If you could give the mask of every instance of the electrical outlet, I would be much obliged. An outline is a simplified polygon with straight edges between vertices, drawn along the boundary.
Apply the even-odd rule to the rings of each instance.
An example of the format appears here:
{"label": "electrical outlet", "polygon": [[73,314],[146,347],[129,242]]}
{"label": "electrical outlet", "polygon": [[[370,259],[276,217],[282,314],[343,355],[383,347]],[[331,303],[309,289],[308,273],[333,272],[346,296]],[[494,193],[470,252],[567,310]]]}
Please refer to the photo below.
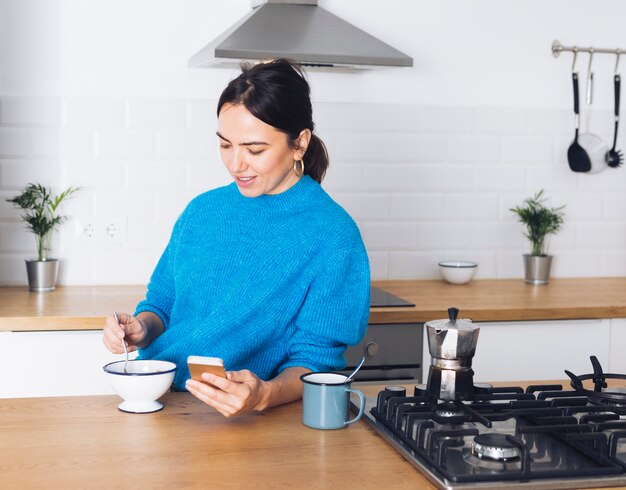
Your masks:
{"label": "electrical outlet", "polygon": [[126,241],[126,218],[114,218],[108,217],[106,218],[94,218],[78,221],[76,227],[77,238],[80,243],[97,245],[120,244]]}

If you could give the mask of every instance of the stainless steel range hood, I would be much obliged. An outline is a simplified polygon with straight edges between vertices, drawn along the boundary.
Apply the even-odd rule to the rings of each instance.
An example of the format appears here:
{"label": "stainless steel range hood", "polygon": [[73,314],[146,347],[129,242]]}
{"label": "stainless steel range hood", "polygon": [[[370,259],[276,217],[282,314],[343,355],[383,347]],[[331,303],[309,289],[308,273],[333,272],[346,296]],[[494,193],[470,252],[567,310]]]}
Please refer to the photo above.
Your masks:
{"label": "stainless steel range hood", "polygon": [[202,68],[224,66],[231,67],[238,64],[242,60],[258,60],[279,57],[287,57],[310,67],[326,68],[360,69],[380,67],[409,67],[414,65],[412,58],[318,6],[316,0],[252,0],[253,10],[247,15],[200,51],[190,58],[188,66]]}

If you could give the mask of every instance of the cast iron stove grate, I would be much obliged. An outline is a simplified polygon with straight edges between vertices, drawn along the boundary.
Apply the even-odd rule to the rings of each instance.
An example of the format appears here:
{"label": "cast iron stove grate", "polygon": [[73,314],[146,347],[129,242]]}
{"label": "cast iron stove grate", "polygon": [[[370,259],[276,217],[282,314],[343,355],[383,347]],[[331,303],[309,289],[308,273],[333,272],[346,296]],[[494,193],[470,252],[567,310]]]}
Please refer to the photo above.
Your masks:
{"label": "cast iron stove grate", "polygon": [[[474,400],[445,402],[428,397],[424,385],[417,385],[412,396],[407,396],[404,387],[388,387],[374,399],[369,397],[364,420],[411,463],[441,488],[495,487],[504,483],[510,488],[579,488],[626,484],[626,403],[617,406],[614,391],[607,392],[611,397],[611,404],[599,403],[597,398],[600,391],[590,394],[583,391],[582,381],[588,379],[601,380],[595,368],[595,378],[579,377],[580,386],[573,380],[573,390],[564,390],[561,385],[533,385],[524,390],[519,387],[496,388],[476,384]],[[619,393],[625,402],[626,393]],[[607,374],[607,378],[618,376]]]}

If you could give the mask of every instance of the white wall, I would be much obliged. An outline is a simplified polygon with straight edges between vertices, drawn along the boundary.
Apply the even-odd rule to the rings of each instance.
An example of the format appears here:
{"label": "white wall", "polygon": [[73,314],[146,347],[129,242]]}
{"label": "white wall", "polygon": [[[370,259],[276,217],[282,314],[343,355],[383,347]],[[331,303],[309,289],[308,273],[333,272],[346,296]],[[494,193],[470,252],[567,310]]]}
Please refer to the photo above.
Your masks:
{"label": "white wall", "polygon": [[[626,169],[609,170],[595,176],[571,173],[565,155],[574,130],[571,111],[570,52],[554,58],[549,47],[555,38],[567,45],[626,48],[623,26],[626,4],[618,1],[427,1],[320,0],[320,5],[414,57],[413,69],[385,69],[356,74],[310,72],[317,129],[331,151],[331,169],[324,186],[358,221],[369,251],[374,279],[437,277],[436,263],[444,257],[478,260],[480,277],[521,277],[521,255],[528,247],[508,208],[543,187],[554,205],[566,204],[567,225],[552,241],[555,277],[626,275]],[[249,10],[249,0],[0,0],[0,284],[25,284],[23,259],[33,255],[34,240],[23,228],[18,213],[4,201],[30,180],[60,189],[70,184],[83,186],[83,191],[63,209],[72,219],[58,235],[54,253],[63,259],[62,284],[145,283],[166,241],[174,219],[191,196],[229,181],[216,152],[214,100],[237,71],[225,69],[199,70],[186,68],[187,59]],[[612,76],[615,56],[595,55],[593,66],[596,84],[594,109],[582,119],[606,140],[611,139]],[[95,223],[99,237],[94,241],[80,235],[85,223]],[[109,223],[121,230],[114,239],[107,239],[103,231]],[[580,55],[577,68],[585,73],[588,55]],[[617,147],[625,145],[622,130]]]}

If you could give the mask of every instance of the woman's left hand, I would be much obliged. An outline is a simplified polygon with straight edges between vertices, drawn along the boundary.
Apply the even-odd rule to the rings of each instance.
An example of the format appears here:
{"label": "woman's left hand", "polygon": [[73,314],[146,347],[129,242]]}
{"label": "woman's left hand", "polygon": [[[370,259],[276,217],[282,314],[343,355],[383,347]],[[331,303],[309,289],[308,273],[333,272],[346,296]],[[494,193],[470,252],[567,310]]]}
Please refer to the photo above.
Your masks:
{"label": "woman's left hand", "polygon": [[203,382],[187,379],[186,386],[189,392],[208,405],[213,407],[225,416],[228,417],[252,410],[261,410],[265,408],[265,395],[269,388],[268,383],[262,380],[249,370],[228,371],[225,378],[208,373],[202,374]]}

